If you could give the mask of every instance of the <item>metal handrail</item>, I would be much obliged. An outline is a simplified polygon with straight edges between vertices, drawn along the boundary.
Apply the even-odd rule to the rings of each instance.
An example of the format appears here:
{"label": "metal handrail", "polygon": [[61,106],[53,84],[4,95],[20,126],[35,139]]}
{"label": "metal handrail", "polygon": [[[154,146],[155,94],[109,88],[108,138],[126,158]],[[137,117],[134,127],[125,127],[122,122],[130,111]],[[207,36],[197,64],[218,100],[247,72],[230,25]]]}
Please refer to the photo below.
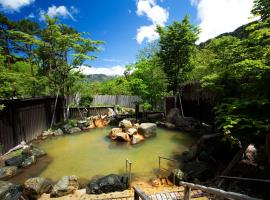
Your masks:
{"label": "metal handrail", "polygon": [[[158,156],[158,161],[159,159],[158,163],[159,161],[159,178],[161,178],[161,170],[167,171],[171,171],[167,169],[161,167],[161,160],[164,159],[162,160],[166,160],[176,163],[177,161],[177,160],[161,156]],[[175,186],[175,175],[173,172],[173,183]]]}
{"label": "metal handrail", "polygon": [[132,162],[128,160],[130,159],[127,158],[125,164],[126,162],[126,174],[128,174],[129,178],[129,188],[131,188],[131,170]]}
{"label": "metal handrail", "polygon": [[190,200],[191,198],[191,189],[195,189],[203,191],[203,192],[219,196],[219,197],[232,199],[237,200],[260,200],[262,199],[255,198],[242,194],[234,192],[229,192],[219,189],[196,184],[180,181],[180,185],[185,187],[184,196],[184,200]]}

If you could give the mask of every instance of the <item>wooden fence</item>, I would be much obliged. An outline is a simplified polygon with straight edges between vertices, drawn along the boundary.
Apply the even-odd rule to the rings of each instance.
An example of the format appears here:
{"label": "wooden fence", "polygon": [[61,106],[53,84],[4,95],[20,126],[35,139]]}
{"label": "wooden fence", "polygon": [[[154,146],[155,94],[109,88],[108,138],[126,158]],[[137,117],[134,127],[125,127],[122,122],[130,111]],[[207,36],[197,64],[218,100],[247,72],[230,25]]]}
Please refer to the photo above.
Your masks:
{"label": "wooden fence", "polygon": [[135,108],[136,103],[140,101],[141,100],[140,97],[136,96],[117,95],[95,95],[94,99],[93,100],[93,104],[96,105],[119,105],[123,107]]}
{"label": "wooden fence", "polygon": [[88,107],[70,108],[69,111],[69,118],[72,119],[81,119],[81,120],[85,118],[86,117],[95,116],[100,114],[101,115],[107,115],[108,113],[108,108],[110,108],[114,110],[114,107],[112,106],[98,106],[94,107]]}
{"label": "wooden fence", "polygon": [[[38,98],[19,100],[14,100],[0,101],[0,104],[4,104],[5,106],[4,110],[0,111],[0,141],[1,149],[0,153],[3,153],[7,151],[11,148],[17,145],[22,141],[30,141],[38,137],[43,131],[48,129],[50,125],[55,101],[55,98],[51,97],[44,98]],[[63,101],[58,100],[55,118],[55,122],[61,121],[62,117],[61,102]]]}

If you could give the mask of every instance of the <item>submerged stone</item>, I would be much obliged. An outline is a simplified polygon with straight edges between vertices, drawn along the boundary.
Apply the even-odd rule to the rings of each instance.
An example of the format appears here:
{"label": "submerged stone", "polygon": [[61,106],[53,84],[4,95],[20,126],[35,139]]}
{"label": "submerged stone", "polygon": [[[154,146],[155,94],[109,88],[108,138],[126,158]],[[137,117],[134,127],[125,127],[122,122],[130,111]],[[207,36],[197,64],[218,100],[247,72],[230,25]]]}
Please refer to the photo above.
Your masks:
{"label": "submerged stone", "polygon": [[108,193],[118,191],[122,191],[128,188],[128,178],[124,176],[114,175],[116,174],[111,174],[96,180],[94,180],[87,184],[86,191],[87,194],[95,194]]}

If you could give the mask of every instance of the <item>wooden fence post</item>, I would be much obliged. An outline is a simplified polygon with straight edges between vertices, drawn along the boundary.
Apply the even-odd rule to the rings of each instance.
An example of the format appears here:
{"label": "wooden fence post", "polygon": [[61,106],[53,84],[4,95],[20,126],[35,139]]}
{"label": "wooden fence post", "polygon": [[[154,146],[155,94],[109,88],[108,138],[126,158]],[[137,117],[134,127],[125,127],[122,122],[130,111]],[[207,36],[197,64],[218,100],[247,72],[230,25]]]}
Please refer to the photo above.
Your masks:
{"label": "wooden fence post", "polygon": [[185,186],[184,193],[184,200],[190,200],[191,198],[191,188],[187,186]]}

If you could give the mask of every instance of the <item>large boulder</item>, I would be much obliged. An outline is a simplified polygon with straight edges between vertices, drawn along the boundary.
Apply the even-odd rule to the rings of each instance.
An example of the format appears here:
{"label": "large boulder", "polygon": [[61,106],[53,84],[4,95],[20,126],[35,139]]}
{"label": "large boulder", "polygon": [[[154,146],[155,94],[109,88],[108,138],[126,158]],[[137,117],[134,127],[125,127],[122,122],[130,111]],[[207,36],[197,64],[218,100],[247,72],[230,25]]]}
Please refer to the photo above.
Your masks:
{"label": "large boulder", "polygon": [[140,125],[138,129],[138,133],[142,135],[146,138],[148,138],[156,135],[156,133],[157,125],[153,123],[144,123],[140,124]]}
{"label": "large boulder", "polygon": [[40,177],[34,177],[36,178],[31,178],[25,181],[24,186],[24,194],[30,199],[37,199],[39,198],[41,194],[50,192],[52,188],[52,184],[50,180]]}
{"label": "large boulder", "polygon": [[195,159],[197,155],[198,151],[198,145],[192,145],[194,146],[190,147],[188,151],[183,152],[183,155],[184,161],[189,161]]}
{"label": "large boulder", "polygon": [[177,108],[172,108],[166,116],[166,122],[168,122],[174,124],[175,124],[175,123],[178,119],[182,118],[180,114],[180,110]]}
{"label": "large boulder", "polygon": [[17,155],[19,156],[15,156],[6,160],[5,161],[5,166],[11,166],[22,167],[22,165],[25,159],[25,156],[23,155]]}
{"label": "large boulder", "polygon": [[108,125],[109,121],[108,121],[104,118],[96,118],[98,119],[94,119],[94,121],[95,127],[100,128],[106,127]]}
{"label": "large boulder", "polygon": [[50,197],[59,197],[74,193],[79,187],[79,185],[78,180],[76,176],[64,176],[58,181],[56,185],[53,186]]}
{"label": "large boulder", "polygon": [[132,142],[131,140],[132,145],[138,144],[139,143],[143,141],[144,139],[144,137],[142,135],[138,134],[132,136]]}
{"label": "large boulder", "polygon": [[127,132],[130,136],[134,135],[138,133],[138,130],[135,128],[129,128]]}
{"label": "large boulder", "polygon": [[112,128],[109,134],[109,135],[111,139],[115,139],[116,135],[119,133],[123,132],[122,128]]}
{"label": "large boulder", "polygon": [[121,132],[117,132],[116,134],[112,135],[111,134],[111,139],[116,141],[123,142],[130,142],[131,140],[129,135],[127,134],[129,133]]}
{"label": "large boulder", "polygon": [[21,199],[22,195],[22,190],[23,190],[22,186],[18,185],[14,185],[14,184],[8,182],[0,181],[0,199],[3,200],[17,200]]}
{"label": "large boulder", "polygon": [[181,118],[177,118],[175,122],[176,127],[184,131],[189,132],[194,132],[199,131],[202,126],[201,127],[200,121],[196,119],[191,117],[187,117],[183,118],[179,117]]}
{"label": "large boulder", "polygon": [[94,180],[87,184],[86,191],[87,194],[95,194],[108,193],[118,191],[122,191],[128,188],[128,178],[124,176],[114,175],[116,174],[111,174],[96,180]]}
{"label": "large boulder", "polygon": [[175,185],[179,185],[180,181],[184,181],[185,179],[185,175],[183,171],[179,169],[173,169],[170,174],[168,178],[171,182],[177,184]]}
{"label": "large boulder", "polygon": [[132,122],[130,120],[124,119],[123,120],[119,122],[119,127],[121,128],[128,129],[133,127]]}
{"label": "large boulder", "polygon": [[15,166],[7,166],[5,167],[1,167],[0,170],[0,180],[5,180],[14,176],[18,173],[18,168]]}

